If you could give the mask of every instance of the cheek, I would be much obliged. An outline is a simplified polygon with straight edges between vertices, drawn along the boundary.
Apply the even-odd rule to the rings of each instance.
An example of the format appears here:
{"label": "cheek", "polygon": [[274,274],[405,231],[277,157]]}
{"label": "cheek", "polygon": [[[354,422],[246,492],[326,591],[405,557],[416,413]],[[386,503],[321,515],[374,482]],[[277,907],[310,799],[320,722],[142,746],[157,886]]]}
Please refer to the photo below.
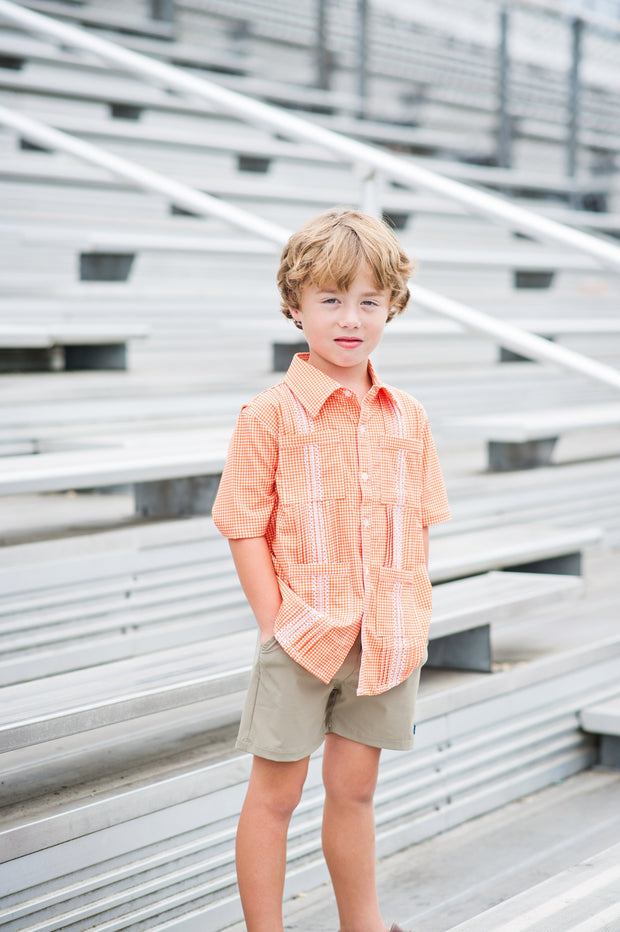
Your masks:
{"label": "cheek", "polygon": [[381,318],[374,322],[372,329],[374,336],[378,339],[380,339],[383,333],[386,323],[386,319]]}

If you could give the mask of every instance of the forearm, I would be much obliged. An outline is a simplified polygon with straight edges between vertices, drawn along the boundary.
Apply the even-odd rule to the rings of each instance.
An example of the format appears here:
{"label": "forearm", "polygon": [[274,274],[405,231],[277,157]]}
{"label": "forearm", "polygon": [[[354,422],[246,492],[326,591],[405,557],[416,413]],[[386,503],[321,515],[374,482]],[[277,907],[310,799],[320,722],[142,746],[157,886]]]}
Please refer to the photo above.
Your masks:
{"label": "forearm", "polygon": [[261,631],[261,639],[264,643],[272,634],[275,618],[280,607],[282,599],[270,552],[265,537],[230,539],[229,544],[240,582]]}

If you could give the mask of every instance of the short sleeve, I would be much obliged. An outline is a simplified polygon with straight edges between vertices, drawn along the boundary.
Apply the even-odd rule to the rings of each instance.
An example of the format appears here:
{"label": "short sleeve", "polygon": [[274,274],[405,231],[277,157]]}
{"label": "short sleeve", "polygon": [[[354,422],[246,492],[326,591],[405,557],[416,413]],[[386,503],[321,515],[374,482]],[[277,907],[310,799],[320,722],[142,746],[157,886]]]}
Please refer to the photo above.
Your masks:
{"label": "short sleeve", "polygon": [[422,432],[423,446],[423,478],[422,501],[422,522],[424,526],[442,523],[450,518],[450,511],[444,481],[427,417],[424,414],[424,423]]}
{"label": "short sleeve", "polygon": [[266,424],[243,408],[231,439],[226,462],[212,512],[212,517],[217,528],[225,537],[238,539],[263,536],[267,530],[277,496],[274,479],[277,463],[277,438]]}

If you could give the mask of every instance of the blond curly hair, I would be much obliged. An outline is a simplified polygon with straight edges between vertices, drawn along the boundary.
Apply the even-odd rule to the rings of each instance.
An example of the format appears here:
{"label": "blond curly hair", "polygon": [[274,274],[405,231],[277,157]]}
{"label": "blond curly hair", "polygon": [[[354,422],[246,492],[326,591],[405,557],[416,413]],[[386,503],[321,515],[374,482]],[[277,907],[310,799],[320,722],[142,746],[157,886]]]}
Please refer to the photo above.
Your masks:
{"label": "blond curly hair", "polygon": [[[364,263],[369,267],[378,290],[390,290],[390,308],[388,321],[404,310],[410,297],[408,282],[415,264],[407,257],[396,237],[386,223],[360,211],[342,207],[327,209],[316,216],[290,237],[282,253],[277,279],[281,300],[281,310],[286,317],[293,319],[289,308],[299,309],[303,287],[309,283],[321,289],[328,283],[334,283],[339,290],[347,291]],[[297,328],[302,329],[302,322],[294,321]]]}

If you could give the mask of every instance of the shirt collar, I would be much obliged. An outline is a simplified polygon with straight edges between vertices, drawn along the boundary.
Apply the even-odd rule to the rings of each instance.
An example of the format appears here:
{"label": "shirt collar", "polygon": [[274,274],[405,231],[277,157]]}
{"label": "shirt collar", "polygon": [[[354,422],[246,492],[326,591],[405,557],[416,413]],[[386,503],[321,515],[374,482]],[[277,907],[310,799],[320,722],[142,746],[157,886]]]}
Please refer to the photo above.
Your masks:
{"label": "shirt collar", "polygon": [[[312,417],[316,417],[326,400],[335,392],[343,388],[343,386],[307,362],[310,354],[306,353],[299,353],[294,356],[284,380]],[[372,383],[370,393],[372,401],[381,392],[385,392],[398,406],[398,401],[389,387],[380,380],[369,359],[368,370]]]}

